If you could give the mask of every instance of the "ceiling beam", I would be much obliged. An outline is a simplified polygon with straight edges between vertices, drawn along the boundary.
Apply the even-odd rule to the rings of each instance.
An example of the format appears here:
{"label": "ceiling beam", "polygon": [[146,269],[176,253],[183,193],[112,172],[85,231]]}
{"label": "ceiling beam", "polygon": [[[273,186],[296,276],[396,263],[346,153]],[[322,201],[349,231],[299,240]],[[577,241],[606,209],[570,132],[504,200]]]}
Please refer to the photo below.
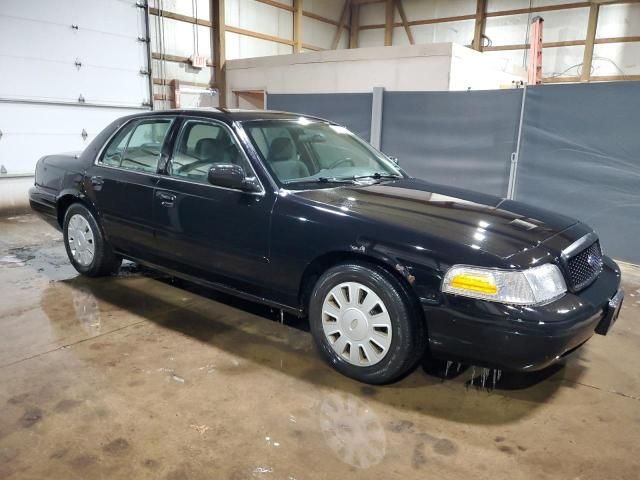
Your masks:
{"label": "ceiling beam", "polygon": [[[475,19],[475,14],[473,15],[464,15],[449,17],[444,17],[432,19],[416,20],[409,21],[406,23],[410,26],[433,24],[466,20],[471,20]],[[360,30],[375,29],[380,29],[385,28],[385,24],[370,24],[368,25],[360,25]],[[400,22],[401,23],[394,23],[393,26],[396,27],[401,27],[404,25]]]}
{"label": "ceiling beam", "polygon": [[332,44],[332,49],[337,49],[341,36],[343,28],[345,27],[351,4],[351,0],[345,0],[337,29]]}
{"label": "ceiling beam", "polygon": [[393,42],[394,15],[394,10],[395,0],[386,0],[385,9],[385,21],[384,44],[386,46],[391,46]]}
{"label": "ceiling beam", "polygon": [[415,45],[415,41],[411,29],[410,25],[408,23],[407,19],[402,0],[397,0],[397,6],[399,14],[401,18],[402,24],[403,26],[409,41],[411,45]]}
{"label": "ceiling beam", "polygon": [[226,31],[259,39],[287,45],[294,46],[294,41],[284,38],[275,36],[240,28],[234,26],[226,25]]}
{"label": "ceiling beam", "polygon": [[587,27],[587,31],[583,59],[581,77],[581,82],[588,82],[590,78],[593,58],[594,46],[596,35],[599,12],[600,5],[597,3],[591,3]]}
{"label": "ceiling beam", "polygon": [[302,50],[302,8],[303,0],[293,0],[293,33],[294,49],[294,53],[300,53]]}
{"label": "ceiling beam", "polygon": [[472,45],[474,49],[478,51],[482,51],[482,39],[484,34],[485,26],[486,0],[477,0],[476,7],[475,23],[474,32],[474,37]]}
{"label": "ceiling beam", "polygon": [[349,48],[358,48],[359,24],[359,19],[360,5],[352,1],[351,12],[350,25],[350,29]]}
{"label": "ceiling beam", "polygon": [[288,5],[277,1],[271,0],[254,0],[257,2],[265,4],[272,6],[292,12],[295,10],[295,6]]}

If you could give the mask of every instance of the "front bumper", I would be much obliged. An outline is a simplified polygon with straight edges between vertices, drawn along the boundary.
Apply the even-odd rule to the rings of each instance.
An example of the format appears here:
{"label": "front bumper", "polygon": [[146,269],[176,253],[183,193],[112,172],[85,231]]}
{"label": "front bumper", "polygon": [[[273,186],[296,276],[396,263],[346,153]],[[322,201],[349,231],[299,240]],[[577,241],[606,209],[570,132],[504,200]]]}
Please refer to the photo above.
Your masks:
{"label": "front bumper", "polygon": [[620,271],[616,263],[608,257],[604,257],[604,268],[597,280],[584,290],[576,293],[569,293],[547,305],[530,307],[508,305],[446,294],[446,303],[438,306],[424,305],[432,356],[440,358],[507,370],[530,371],[545,368],[582,345],[595,333],[605,333],[617,315],[622,293],[617,298],[618,304],[610,306],[610,302],[620,290]]}

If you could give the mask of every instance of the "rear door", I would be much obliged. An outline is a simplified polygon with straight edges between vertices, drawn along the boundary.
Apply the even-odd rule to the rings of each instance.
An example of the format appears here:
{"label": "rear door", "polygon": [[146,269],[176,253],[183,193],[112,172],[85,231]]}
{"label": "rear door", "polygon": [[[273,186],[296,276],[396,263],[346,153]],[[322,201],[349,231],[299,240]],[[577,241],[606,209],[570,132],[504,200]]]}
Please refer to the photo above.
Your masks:
{"label": "rear door", "polygon": [[163,256],[182,271],[258,295],[265,294],[259,287],[268,275],[268,257],[270,217],[275,198],[275,192],[248,192],[211,185],[207,180],[208,170],[214,163],[235,164],[242,166],[248,178],[256,175],[232,130],[224,123],[207,119],[186,119],[177,135],[171,158],[167,163],[166,172],[156,185],[154,197],[154,220],[157,230],[157,240],[163,251]]}
{"label": "rear door", "polygon": [[97,206],[105,232],[116,249],[139,258],[148,258],[155,249],[155,243],[152,221],[154,187],[158,181],[157,168],[174,117],[153,117],[133,120],[123,126],[107,144],[95,163],[87,171],[87,188],[89,195]]}

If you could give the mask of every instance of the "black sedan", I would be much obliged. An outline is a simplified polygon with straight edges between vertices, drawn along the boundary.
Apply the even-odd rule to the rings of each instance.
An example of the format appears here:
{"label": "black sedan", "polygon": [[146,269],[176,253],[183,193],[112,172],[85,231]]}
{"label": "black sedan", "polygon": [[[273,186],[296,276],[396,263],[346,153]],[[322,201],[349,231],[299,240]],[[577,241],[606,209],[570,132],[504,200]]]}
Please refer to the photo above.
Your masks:
{"label": "black sedan", "polygon": [[409,371],[423,356],[501,369],[526,371],[544,368],[585,343],[595,333],[605,334],[616,319],[623,298],[618,265],[602,253],[597,235],[585,223],[522,203],[411,178],[395,163],[341,126],[316,118],[269,111],[188,110],[152,112],[121,118],[104,129],[80,155],[51,155],[38,160],[30,206],[63,232],[69,259],[80,273],[90,276],[111,274],[124,257],[170,274],[309,318],[311,332],[323,357],[343,374],[368,383],[389,383]]}

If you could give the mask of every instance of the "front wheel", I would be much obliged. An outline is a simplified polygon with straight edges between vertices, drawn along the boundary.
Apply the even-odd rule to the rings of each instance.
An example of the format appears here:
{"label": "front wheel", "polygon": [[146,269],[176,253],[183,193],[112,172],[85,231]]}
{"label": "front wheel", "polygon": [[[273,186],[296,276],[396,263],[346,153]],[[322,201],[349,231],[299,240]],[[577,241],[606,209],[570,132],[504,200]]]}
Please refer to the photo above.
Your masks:
{"label": "front wheel", "polygon": [[375,384],[389,383],[401,377],[413,368],[424,352],[426,345],[424,323],[407,290],[398,279],[382,268],[372,265],[354,263],[339,265],[330,269],[321,276],[313,291],[309,307],[309,315],[311,332],[322,356],[337,370],[347,376],[366,383]]}
{"label": "front wheel", "polygon": [[64,217],[63,230],[65,247],[70,261],[79,273],[92,277],[106,275],[117,271],[121,263],[122,259],[115,254],[106,240],[94,216],[89,209],[79,203],[74,203],[67,210]]}

